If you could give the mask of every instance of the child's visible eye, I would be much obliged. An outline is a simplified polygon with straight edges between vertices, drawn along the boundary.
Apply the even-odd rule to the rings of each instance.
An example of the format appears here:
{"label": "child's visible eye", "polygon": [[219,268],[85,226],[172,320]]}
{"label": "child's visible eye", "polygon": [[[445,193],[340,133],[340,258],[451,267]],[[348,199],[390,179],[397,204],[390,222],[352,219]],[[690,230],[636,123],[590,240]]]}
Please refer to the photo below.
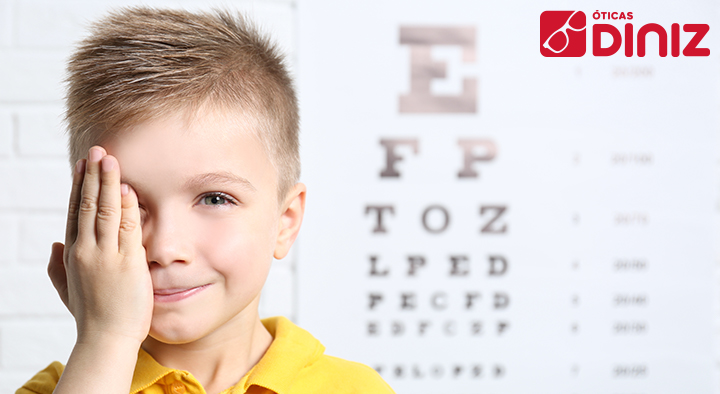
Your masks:
{"label": "child's visible eye", "polygon": [[214,206],[218,206],[227,205],[227,203],[234,205],[238,205],[236,200],[230,196],[224,193],[218,192],[214,192],[206,194],[201,197],[201,201],[204,202],[204,205]]}

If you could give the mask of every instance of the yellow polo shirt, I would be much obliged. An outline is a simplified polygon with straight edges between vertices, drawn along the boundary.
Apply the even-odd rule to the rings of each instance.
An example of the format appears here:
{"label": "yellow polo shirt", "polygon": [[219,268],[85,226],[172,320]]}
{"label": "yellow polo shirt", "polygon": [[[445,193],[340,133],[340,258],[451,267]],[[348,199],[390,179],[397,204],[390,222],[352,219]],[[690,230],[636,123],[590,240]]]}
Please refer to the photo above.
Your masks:
{"label": "yellow polo shirt", "polygon": [[[394,392],[376,371],[365,365],[325,355],[323,345],[309,333],[283,317],[274,317],[261,320],[274,339],[270,346],[259,362],[235,385],[223,391],[222,394],[252,394],[363,393],[382,394]],[[144,350],[140,349],[131,387],[131,394],[206,394],[205,390],[190,372],[163,367]],[[55,361],[20,388],[15,394],[51,394],[55,387],[64,368],[62,364]]]}

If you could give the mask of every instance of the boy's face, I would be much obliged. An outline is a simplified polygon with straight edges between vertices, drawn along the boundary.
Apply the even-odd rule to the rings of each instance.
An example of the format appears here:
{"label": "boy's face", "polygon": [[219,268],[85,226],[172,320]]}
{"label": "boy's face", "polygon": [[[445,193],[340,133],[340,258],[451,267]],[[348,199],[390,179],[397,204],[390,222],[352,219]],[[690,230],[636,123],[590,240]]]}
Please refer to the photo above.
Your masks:
{"label": "boy's face", "polygon": [[281,213],[277,201],[277,175],[269,159],[247,125],[221,111],[205,111],[190,124],[180,114],[151,121],[121,132],[118,137],[102,144],[119,162],[123,182],[128,183],[137,193],[141,211],[143,240],[155,294],[155,301],[150,336],[164,343],[189,343],[257,317],[258,298],[269,270],[276,244]]}

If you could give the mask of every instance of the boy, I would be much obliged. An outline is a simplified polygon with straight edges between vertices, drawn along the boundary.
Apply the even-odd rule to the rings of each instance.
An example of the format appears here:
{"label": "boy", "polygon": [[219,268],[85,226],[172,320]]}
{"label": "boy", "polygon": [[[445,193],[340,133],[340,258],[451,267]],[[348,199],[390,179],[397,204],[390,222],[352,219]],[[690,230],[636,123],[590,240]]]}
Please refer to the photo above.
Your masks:
{"label": "boy", "polygon": [[65,367],[56,361],[32,378],[16,393],[392,393],[392,389],[370,367],[323,355],[324,347],[308,333],[282,317],[259,320],[258,299],[273,257],[283,259],[298,234],[304,211],[306,187],[297,181],[299,176],[297,103],[290,79],[276,50],[242,19],[223,12],[204,14],[142,8],[121,9],[100,21],[70,60],[67,101],[70,158],[74,171],[64,244],[53,243],[48,272],[59,294],[77,322],[77,341]]}

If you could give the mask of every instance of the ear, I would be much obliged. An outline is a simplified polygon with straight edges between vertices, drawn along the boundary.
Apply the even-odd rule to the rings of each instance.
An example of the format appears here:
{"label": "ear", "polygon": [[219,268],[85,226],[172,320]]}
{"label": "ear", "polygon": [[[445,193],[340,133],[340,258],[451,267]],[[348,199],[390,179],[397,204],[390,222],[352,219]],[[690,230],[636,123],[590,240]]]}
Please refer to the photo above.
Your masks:
{"label": "ear", "polygon": [[287,255],[299,232],[304,214],[306,190],[306,186],[301,183],[297,183],[288,193],[283,204],[278,227],[278,235],[273,256],[277,259],[282,259]]}

